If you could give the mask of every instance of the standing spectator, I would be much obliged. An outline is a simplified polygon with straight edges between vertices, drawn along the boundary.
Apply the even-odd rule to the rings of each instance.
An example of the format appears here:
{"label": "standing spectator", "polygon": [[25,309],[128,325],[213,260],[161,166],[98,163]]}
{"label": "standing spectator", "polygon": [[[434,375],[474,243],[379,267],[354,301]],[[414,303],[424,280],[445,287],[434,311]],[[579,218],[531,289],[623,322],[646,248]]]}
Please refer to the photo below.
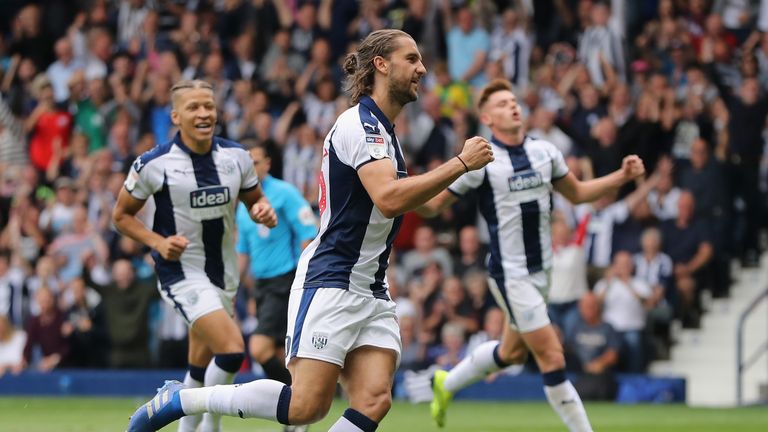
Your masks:
{"label": "standing spectator", "polygon": [[43,173],[47,170],[52,160],[60,161],[69,143],[69,137],[72,127],[72,119],[69,113],[58,110],[54,103],[54,96],[50,81],[44,74],[39,74],[32,84],[32,94],[38,100],[38,104],[25,122],[25,130],[31,135],[29,147],[30,159],[33,165]]}
{"label": "standing spectator", "polygon": [[472,87],[479,88],[486,83],[484,68],[491,47],[490,38],[486,30],[475,24],[475,17],[471,9],[465,5],[459,7],[454,14],[448,4],[448,0],[444,0],[442,13],[445,27],[448,31],[446,36],[448,53],[447,57],[450,76],[453,81],[468,83]]}
{"label": "standing spectator", "polygon": [[500,61],[503,68],[504,75],[513,85],[516,91],[524,92],[528,86],[529,80],[528,71],[532,47],[531,42],[524,29],[525,22],[520,22],[519,12],[512,7],[506,9],[496,23],[490,39],[491,44],[489,57],[491,61]]}
{"label": "standing spectator", "polygon": [[690,159],[690,166],[683,168],[680,173],[680,187],[689,191],[693,194],[695,201],[695,212],[696,216],[705,220],[712,237],[713,247],[714,280],[712,288],[714,297],[724,297],[728,295],[730,283],[730,255],[729,251],[730,223],[730,203],[728,181],[723,171],[722,164],[710,155],[710,148],[704,140],[699,139],[694,142],[691,148]]}
{"label": "standing spectator", "polygon": [[107,326],[111,342],[110,366],[114,368],[144,368],[150,366],[149,339],[149,308],[151,303],[160,297],[154,280],[141,281],[136,279],[133,267],[128,260],[117,260],[112,264],[111,281],[104,283],[95,282],[91,275],[96,265],[92,254],[84,254],[85,268],[83,272],[83,276],[86,286],[94,289],[101,295],[107,319]]}
{"label": "standing spectator", "polygon": [[55,297],[52,291],[46,287],[42,287],[35,292],[35,299],[37,307],[40,311],[39,315],[30,317],[25,327],[27,338],[24,354],[24,367],[31,367],[42,372],[48,372],[57,367],[66,365],[70,351],[69,343],[62,333],[62,325],[64,321],[64,317],[55,304]]}
{"label": "standing spectator", "polygon": [[619,79],[623,81],[625,77],[625,55],[621,36],[608,26],[608,20],[610,16],[610,7],[603,1],[596,1],[591,5],[589,26],[585,30],[579,41],[578,52],[578,57],[586,65],[593,83],[599,88],[603,88],[608,81],[607,75],[612,72],[618,75]]}
{"label": "standing spectator", "polygon": [[632,276],[633,268],[632,257],[627,251],[620,251],[614,257],[612,266],[606,271],[606,276],[595,285],[594,291],[603,307],[603,319],[619,333],[622,341],[622,347],[620,356],[624,371],[632,373],[641,373],[645,370],[646,362],[644,334],[646,323],[646,310],[652,307],[652,292],[650,287],[643,281]]}
{"label": "standing spectator", "polygon": [[15,17],[13,40],[9,48],[9,54],[30,58],[39,72],[45,70],[52,60],[52,44],[44,29],[41,24],[41,11],[40,6],[33,4],[29,4],[21,9]]}
{"label": "standing spectator", "polygon": [[84,65],[81,64],[79,60],[74,57],[72,45],[68,38],[65,37],[58,40],[54,47],[55,53],[57,60],[48,67],[46,74],[51,83],[54,93],[54,99],[56,103],[60,104],[66,101],[69,97],[69,83],[71,78],[76,71],[83,69]]}
{"label": "standing spectator", "polygon": [[26,149],[26,138],[24,128],[24,123],[19,116],[19,109],[15,109],[10,106],[7,98],[0,94],[0,165],[10,166],[25,165],[28,161],[28,155]]}
{"label": "standing spectator", "polygon": [[737,96],[731,98],[725,91],[721,90],[730,111],[728,128],[729,136],[728,157],[730,162],[733,193],[733,198],[742,200],[745,206],[741,215],[744,226],[743,233],[737,241],[737,248],[744,266],[755,266],[759,264],[760,249],[758,244],[760,221],[759,163],[762,158],[764,145],[762,135],[768,110],[768,97],[760,94],[760,85],[756,78],[747,78],[741,83]]}

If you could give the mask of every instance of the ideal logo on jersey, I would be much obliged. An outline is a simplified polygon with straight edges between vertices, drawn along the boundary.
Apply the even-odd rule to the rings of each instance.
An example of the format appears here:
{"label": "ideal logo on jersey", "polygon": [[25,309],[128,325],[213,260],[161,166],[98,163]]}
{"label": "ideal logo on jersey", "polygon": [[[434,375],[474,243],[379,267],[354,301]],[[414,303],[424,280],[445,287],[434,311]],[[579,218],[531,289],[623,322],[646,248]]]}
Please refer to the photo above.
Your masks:
{"label": "ideal logo on jersey", "polygon": [[230,197],[229,188],[224,186],[212,186],[190,192],[191,208],[201,208],[214,207],[226,204],[230,202]]}
{"label": "ideal logo on jersey", "polygon": [[536,188],[544,184],[540,172],[528,170],[514,175],[508,179],[510,191],[514,192],[519,191]]}

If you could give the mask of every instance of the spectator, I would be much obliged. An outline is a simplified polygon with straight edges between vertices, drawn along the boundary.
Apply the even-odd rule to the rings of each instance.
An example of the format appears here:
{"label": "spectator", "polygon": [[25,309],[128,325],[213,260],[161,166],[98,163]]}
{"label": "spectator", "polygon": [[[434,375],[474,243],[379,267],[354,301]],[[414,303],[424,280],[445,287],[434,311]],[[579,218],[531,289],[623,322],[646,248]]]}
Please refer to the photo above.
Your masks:
{"label": "spectator", "polygon": [[48,372],[57,367],[68,365],[68,359],[70,352],[70,346],[62,331],[62,326],[64,322],[64,317],[55,304],[55,298],[53,292],[46,287],[42,287],[35,292],[35,302],[40,314],[29,318],[25,327],[27,338],[24,354],[24,366],[33,368],[42,372]]}
{"label": "spectator", "polygon": [[405,253],[402,258],[402,272],[406,279],[412,278],[420,274],[430,263],[435,262],[439,265],[443,274],[449,276],[453,276],[453,267],[452,260],[449,253],[445,248],[438,246],[434,230],[428,226],[422,226],[416,229],[414,236],[414,249]]}
{"label": "spectator", "polygon": [[15,374],[20,373],[23,367],[24,355],[24,349],[27,337],[25,331],[16,329],[5,315],[0,315],[0,378],[7,372]]}
{"label": "spectator", "polygon": [[455,366],[466,355],[465,332],[464,327],[457,323],[449,323],[442,327],[441,334],[442,344],[431,348],[428,352],[428,359],[431,364],[436,364],[443,368],[450,368]]}
{"label": "spectator", "polygon": [[532,48],[530,40],[524,29],[519,17],[519,12],[513,8],[506,8],[497,22],[491,35],[490,61],[501,61],[504,75],[513,85],[516,91],[525,91],[529,81],[529,75],[528,70]]}
{"label": "spectator", "polygon": [[652,291],[651,301],[654,305],[653,309],[649,310],[647,320],[647,327],[653,340],[656,357],[667,358],[672,341],[670,331],[670,327],[674,314],[674,308],[677,303],[677,298],[673,285],[673,264],[671,258],[661,251],[662,240],[660,232],[657,228],[648,228],[643,233],[641,239],[642,251],[634,254],[633,258],[635,269],[635,276],[650,286]]}
{"label": "spectator", "polygon": [[54,104],[53,89],[46,75],[40,74],[35,79],[31,86],[33,96],[38,100],[38,104],[25,122],[25,130],[31,135],[29,148],[31,163],[39,170],[45,173],[53,159],[59,162],[68,146],[72,123],[71,114],[59,111]]}
{"label": "spectator", "polygon": [[400,370],[421,370],[425,365],[426,347],[419,339],[419,333],[417,327],[417,318],[413,315],[399,316],[398,321],[400,325],[400,331],[403,348],[401,357],[400,366]]}
{"label": "spectator", "polygon": [[475,17],[471,9],[467,6],[460,6],[453,14],[447,5],[448,1],[444,0],[443,18],[444,26],[448,31],[446,37],[448,52],[447,56],[449,73],[453,81],[468,83],[471,87],[478,88],[485,84],[486,78],[483,70],[491,47],[489,34],[482,28],[475,24]]}
{"label": "spectator", "polygon": [[688,191],[682,191],[678,203],[678,214],[676,219],[667,221],[662,224],[662,230],[664,241],[664,250],[673,260],[675,284],[681,299],[681,314],[684,327],[698,327],[701,309],[698,303],[701,288],[708,278],[707,269],[713,253],[711,237],[703,219],[695,218],[695,199],[692,193]]}
{"label": "spectator", "polygon": [[624,251],[620,251],[614,257],[612,266],[606,271],[606,276],[595,285],[594,291],[602,305],[603,313],[603,319],[619,333],[622,343],[620,355],[623,370],[632,373],[643,373],[645,369],[647,360],[645,350],[644,330],[646,325],[646,310],[652,307],[652,292],[650,287],[644,282],[632,276],[633,269],[632,256]]}
{"label": "spectator", "polygon": [[730,283],[729,224],[729,203],[728,180],[723,172],[721,163],[710,156],[710,148],[704,140],[699,139],[694,142],[691,148],[690,160],[691,164],[680,172],[680,187],[689,191],[693,194],[696,206],[694,211],[696,216],[705,220],[712,237],[714,266],[713,297],[724,297],[728,295]]}
{"label": "spectator", "polygon": [[82,255],[87,252],[92,252],[100,263],[106,263],[108,256],[108,249],[106,244],[90,224],[88,220],[87,210],[82,206],[77,206],[74,212],[71,231],[61,235],[50,245],[49,252],[56,259],[62,263],[58,272],[61,282],[67,284],[82,274],[83,270]]}
{"label": "spectator", "polygon": [[458,239],[458,254],[454,256],[453,263],[454,273],[460,277],[466,277],[470,272],[477,271],[485,271],[485,263],[487,256],[487,251],[483,244],[480,243],[479,234],[477,226],[467,225],[459,230]]}
{"label": "spectator", "polygon": [[598,1],[593,3],[591,7],[589,25],[585,30],[579,41],[578,54],[579,58],[587,67],[592,81],[597,87],[602,88],[608,83],[607,75],[614,73],[618,75],[619,79],[623,80],[625,76],[625,55],[620,35],[608,26],[608,20],[610,16],[610,8],[604,1]]}
{"label": "spectator", "polygon": [[87,286],[93,288],[101,294],[107,318],[107,325],[111,341],[110,366],[114,368],[142,368],[150,366],[149,339],[149,304],[160,297],[154,280],[137,280],[131,263],[127,260],[117,260],[112,264],[111,281],[104,283],[95,282],[91,275],[95,266],[95,261],[92,254],[86,254],[83,260],[85,266],[83,277]]}
{"label": "spectator", "polygon": [[75,193],[73,180],[67,177],[59,177],[54,184],[56,192],[55,197],[55,201],[43,211],[40,215],[39,223],[42,230],[55,236],[70,231],[72,227],[75,211],[77,207],[75,200]]}
{"label": "spectator", "polygon": [[567,339],[574,329],[578,320],[578,301],[589,289],[587,282],[586,258],[583,246],[586,235],[586,229],[590,218],[586,217],[580,222],[575,235],[563,220],[554,220],[552,224],[552,237],[553,257],[551,277],[552,278],[547,307],[551,321],[559,330],[563,339]]}
{"label": "spectator", "polygon": [[578,307],[581,319],[577,323],[572,333],[566,340],[565,348],[574,355],[577,360],[576,364],[582,374],[574,384],[582,398],[589,400],[614,400],[617,390],[617,385],[613,374],[618,364],[621,347],[621,338],[611,325],[603,321],[602,317],[601,302],[595,294],[588,292],[579,300]]}
{"label": "spectator", "polygon": [[80,70],[84,67],[78,60],[74,58],[72,46],[68,38],[65,37],[58,40],[54,46],[55,53],[57,60],[49,66],[46,73],[51,83],[54,93],[54,99],[56,103],[64,103],[69,97],[69,83],[71,78],[76,71]]}
{"label": "spectator", "polygon": [[71,361],[73,367],[98,368],[105,368],[108,364],[109,342],[105,315],[98,294],[88,290],[82,278],[78,277],[69,282],[68,291],[72,298],[72,303],[66,311],[61,330],[62,334],[68,339],[71,350]]}

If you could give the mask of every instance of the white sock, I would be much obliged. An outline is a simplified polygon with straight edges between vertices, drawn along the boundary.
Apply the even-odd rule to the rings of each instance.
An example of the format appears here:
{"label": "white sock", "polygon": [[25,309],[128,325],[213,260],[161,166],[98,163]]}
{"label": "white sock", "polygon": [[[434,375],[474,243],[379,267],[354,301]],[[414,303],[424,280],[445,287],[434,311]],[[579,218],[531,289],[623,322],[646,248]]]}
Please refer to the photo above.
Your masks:
{"label": "white sock", "polygon": [[[237,416],[244,418],[259,418],[277,421],[279,403],[284,391],[285,384],[274,380],[262,379],[243,384],[231,385],[219,385],[211,387],[205,387],[194,389],[184,389],[179,392],[182,408],[186,415],[208,412],[220,415]],[[287,406],[285,410],[287,414]]]}
{"label": "white sock", "polygon": [[544,391],[551,406],[571,432],[593,432],[582,402],[577,392],[569,380],[565,380],[559,384],[552,386],[544,386]]}
{"label": "white sock", "polygon": [[491,373],[499,370],[502,368],[497,362],[495,356],[495,352],[499,344],[499,341],[488,341],[478,346],[470,355],[466,357],[456,366],[450,371],[445,381],[445,388],[452,393],[454,393],[471,384],[482,379]]}
{"label": "white sock", "polygon": [[[216,363],[216,356],[214,356],[206,369],[204,385],[208,387],[225,384],[232,384],[236,373],[225,371]],[[221,429],[221,416],[208,413],[204,413],[199,428],[199,432],[219,432]]]}
{"label": "white sock", "polygon": [[[202,415],[200,414],[182,417],[179,421],[179,424],[177,432],[195,432],[198,425],[202,419]],[[195,388],[199,388],[203,386],[203,382],[197,380],[191,377],[189,371],[185,375],[184,382],[185,388],[190,389]]]}
{"label": "white sock", "polygon": [[358,427],[346,418],[342,416],[332,425],[328,432],[363,432],[363,430]]}
{"label": "white sock", "polygon": [[379,424],[358,411],[349,407],[334,425],[332,425],[328,432],[372,432],[376,430]]}

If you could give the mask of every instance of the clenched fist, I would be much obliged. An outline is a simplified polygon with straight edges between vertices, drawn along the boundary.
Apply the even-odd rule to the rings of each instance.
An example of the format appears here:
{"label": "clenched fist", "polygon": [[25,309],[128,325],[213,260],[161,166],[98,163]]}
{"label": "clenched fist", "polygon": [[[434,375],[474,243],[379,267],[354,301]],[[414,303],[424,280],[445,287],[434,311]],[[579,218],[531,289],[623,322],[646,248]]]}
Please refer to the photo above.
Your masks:
{"label": "clenched fist", "polygon": [[157,247],[158,253],[165,259],[171,261],[178,261],[181,255],[187,247],[190,241],[186,237],[179,235],[174,235],[165,238]]}
{"label": "clenched fist", "polygon": [[274,228],[277,224],[277,217],[273,209],[270,204],[263,202],[258,202],[251,207],[250,214],[251,218],[257,223],[263,224],[269,228]]}
{"label": "clenched fist", "polygon": [[622,171],[627,182],[644,175],[645,171],[644,165],[642,160],[636,155],[629,155],[624,158],[622,162]]}
{"label": "clenched fist", "polygon": [[459,156],[466,166],[469,171],[480,169],[489,163],[494,160],[492,147],[490,142],[482,137],[476,136],[466,140]]}

